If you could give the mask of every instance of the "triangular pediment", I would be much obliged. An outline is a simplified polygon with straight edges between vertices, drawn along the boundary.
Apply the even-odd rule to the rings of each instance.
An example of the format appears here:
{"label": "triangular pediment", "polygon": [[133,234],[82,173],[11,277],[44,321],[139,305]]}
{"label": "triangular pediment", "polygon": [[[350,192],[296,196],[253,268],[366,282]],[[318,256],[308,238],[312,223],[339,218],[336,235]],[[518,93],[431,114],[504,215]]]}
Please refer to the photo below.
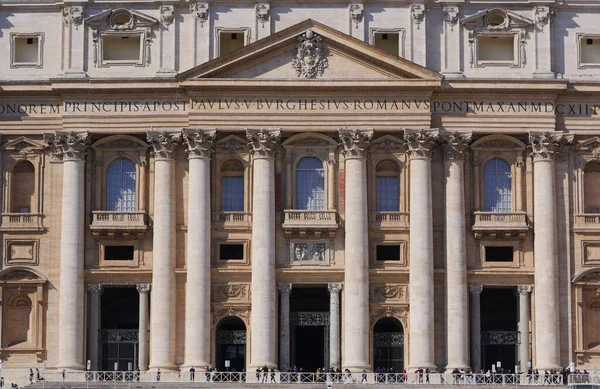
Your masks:
{"label": "triangular pediment", "polygon": [[600,146],[600,137],[596,136],[579,143],[577,147],[578,150],[587,151],[591,151],[599,148]]}
{"label": "triangular pediment", "polygon": [[93,28],[105,27],[105,28],[117,31],[124,30],[131,30],[140,27],[149,27],[158,23],[158,19],[135,10],[122,8],[115,9],[109,9],[91,16],[85,19],[85,24],[86,24]]}
{"label": "triangular pediment", "polygon": [[35,141],[22,136],[12,140],[6,143],[3,147],[4,150],[14,152],[30,152],[39,151],[43,150],[44,147],[45,146]]}
{"label": "triangular pediment", "polygon": [[526,17],[522,16],[515,12],[501,8],[493,8],[483,10],[462,19],[461,22],[464,26],[470,29],[481,27],[491,31],[497,31],[508,30],[511,28],[522,28],[530,26],[533,24],[533,20]]}
{"label": "triangular pediment", "polygon": [[414,80],[440,82],[443,76],[424,67],[402,58],[385,52],[348,35],[310,19],[300,23],[251,44],[231,53],[213,60],[178,75],[181,80],[188,80],[214,78],[255,79],[273,79],[360,80],[370,79],[377,80]]}

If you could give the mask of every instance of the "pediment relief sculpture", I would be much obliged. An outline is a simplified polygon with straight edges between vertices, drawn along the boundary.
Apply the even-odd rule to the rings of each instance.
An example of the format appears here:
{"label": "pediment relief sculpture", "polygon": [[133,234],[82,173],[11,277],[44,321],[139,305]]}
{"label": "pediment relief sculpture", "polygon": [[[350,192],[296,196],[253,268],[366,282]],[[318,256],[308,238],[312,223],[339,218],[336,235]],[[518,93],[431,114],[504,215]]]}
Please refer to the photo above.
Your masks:
{"label": "pediment relief sculpture", "polygon": [[506,9],[500,8],[492,8],[480,11],[470,16],[463,18],[461,22],[466,28],[470,29],[481,28],[488,31],[506,31],[513,28],[523,28],[533,25],[533,20]]}
{"label": "pediment relief sculpture", "polygon": [[329,66],[328,62],[329,50],[323,41],[322,37],[315,33],[310,29],[296,39],[298,42],[293,53],[292,64],[296,72],[298,77],[302,77],[310,79],[322,76],[325,70]]}

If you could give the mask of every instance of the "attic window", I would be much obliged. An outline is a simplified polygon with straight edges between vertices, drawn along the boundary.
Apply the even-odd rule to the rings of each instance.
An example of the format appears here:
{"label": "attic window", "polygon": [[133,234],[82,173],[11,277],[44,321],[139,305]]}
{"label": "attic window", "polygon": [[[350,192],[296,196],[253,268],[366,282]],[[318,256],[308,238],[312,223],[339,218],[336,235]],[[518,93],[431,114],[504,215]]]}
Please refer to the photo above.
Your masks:
{"label": "attic window", "polygon": [[142,34],[106,34],[102,36],[102,59],[104,64],[133,64],[135,65],[143,63],[142,58]]}
{"label": "attic window", "polygon": [[375,46],[375,47],[395,56],[403,56],[403,30],[393,30],[371,29],[371,44]]}
{"label": "attic window", "polygon": [[580,68],[591,67],[596,67],[600,66],[600,35],[595,35],[593,36],[581,34],[579,37],[579,43],[578,47],[579,55],[579,64],[578,64]]}
{"label": "attic window", "polygon": [[475,35],[474,42],[474,57],[476,58],[475,67],[498,66],[520,67],[524,65],[522,52],[522,41],[521,37],[523,33],[519,30],[514,30],[509,32],[482,32]]}
{"label": "attic window", "polygon": [[127,13],[123,12],[122,13],[118,13],[113,16],[112,20],[115,25],[125,25],[131,22],[131,17],[132,16]]}
{"label": "attic window", "polygon": [[500,14],[495,13],[497,14],[492,14],[488,15],[487,21],[490,26],[497,26],[502,25],[505,21],[505,16]]}
{"label": "attic window", "polygon": [[18,67],[33,67],[42,68],[42,49],[44,38],[44,33],[39,33],[29,34],[11,33],[11,67],[15,68]]}
{"label": "attic window", "polygon": [[216,56],[222,56],[230,53],[240,49],[246,45],[248,39],[249,33],[248,29],[219,29],[218,27],[216,36],[217,38],[217,49]]}

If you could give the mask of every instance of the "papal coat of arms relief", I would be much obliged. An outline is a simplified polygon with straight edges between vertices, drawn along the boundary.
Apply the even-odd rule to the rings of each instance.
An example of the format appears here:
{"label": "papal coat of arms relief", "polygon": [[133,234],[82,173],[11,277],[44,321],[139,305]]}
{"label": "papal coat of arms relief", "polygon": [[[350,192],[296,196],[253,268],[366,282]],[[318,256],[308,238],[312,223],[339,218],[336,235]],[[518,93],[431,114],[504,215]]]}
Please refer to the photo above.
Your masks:
{"label": "papal coat of arms relief", "polygon": [[322,75],[328,66],[328,62],[329,50],[324,43],[322,38],[310,29],[297,38],[298,43],[293,53],[292,63],[298,77],[315,78]]}

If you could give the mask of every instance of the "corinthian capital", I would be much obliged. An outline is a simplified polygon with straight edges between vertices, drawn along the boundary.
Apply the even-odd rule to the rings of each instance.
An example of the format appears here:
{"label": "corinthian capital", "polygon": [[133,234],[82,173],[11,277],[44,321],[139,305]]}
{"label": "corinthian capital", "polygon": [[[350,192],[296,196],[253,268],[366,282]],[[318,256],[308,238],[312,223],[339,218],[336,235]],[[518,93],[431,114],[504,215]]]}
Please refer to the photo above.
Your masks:
{"label": "corinthian capital", "polygon": [[90,136],[87,131],[75,132],[56,131],[55,133],[47,133],[43,134],[44,141],[49,147],[51,155],[55,158],[62,161],[75,160],[85,160],[86,149],[90,142]]}
{"label": "corinthian capital", "polygon": [[151,289],[151,284],[147,283],[149,284],[137,284],[136,287],[139,293],[149,293]]}
{"label": "corinthian capital", "polygon": [[407,145],[410,159],[427,159],[431,158],[431,152],[435,143],[439,138],[439,134],[437,130],[426,130],[405,130],[404,135],[404,139]]}
{"label": "corinthian capital", "polygon": [[373,137],[373,130],[371,129],[364,130],[356,129],[338,129],[340,141],[340,143],[343,147],[342,151],[346,159],[357,158],[366,158],[370,143]]}
{"label": "corinthian capital", "polygon": [[533,289],[533,286],[531,285],[519,285],[517,288],[517,293],[520,294],[527,295],[531,293]]}
{"label": "corinthian capital", "polygon": [[471,142],[472,134],[470,133],[462,133],[454,132],[449,134],[440,135],[441,142],[444,147],[444,155],[445,159],[450,161],[457,160],[463,160]]}
{"label": "corinthian capital", "polygon": [[280,129],[246,129],[246,137],[249,143],[248,144],[251,148],[251,152],[254,158],[274,158],[277,149],[281,134]]}
{"label": "corinthian capital", "polygon": [[189,159],[199,158],[210,159],[213,150],[213,146],[216,135],[216,130],[212,129],[208,130],[202,130],[182,129],[182,136],[187,149],[186,149]]}
{"label": "corinthian capital", "polygon": [[534,162],[545,161],[551,161],[555,159],[556,155],[560,154],[567,145],[573,143],[573,135],[566,136],[562,134],[552,134],[548,132],[538,133],[533,133],[529,133],[529,139],[531,152]]}
{"label": "corinthian capital", "polygon": [[152,152],[157,160],[166,159],[172,159],[173,153],[175,149],[179,143],[181,139],[181,132],[154,131],[147,131],[147,140],[152,148]]}
{"label": "corinthian capital", "polygon": [[338,293],[342,290],[343,286],[342,283],[329,283],[328,285],[328,289],[330,293]]}

